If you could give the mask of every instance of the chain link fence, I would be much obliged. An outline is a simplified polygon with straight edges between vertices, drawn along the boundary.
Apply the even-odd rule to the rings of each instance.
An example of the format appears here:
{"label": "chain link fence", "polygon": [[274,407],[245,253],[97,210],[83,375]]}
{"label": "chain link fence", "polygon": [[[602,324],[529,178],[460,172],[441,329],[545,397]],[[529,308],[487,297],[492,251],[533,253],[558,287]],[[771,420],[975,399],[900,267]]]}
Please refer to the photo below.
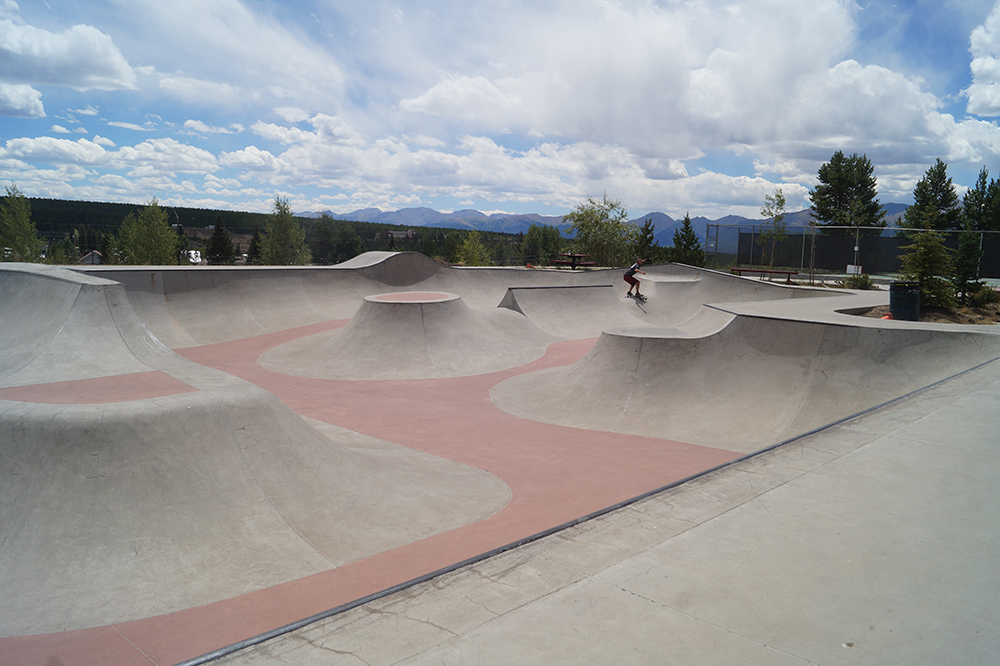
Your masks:
{"label": "chain link fence", "polygon": [[[895,275],[901,271],[900,259],[912,241],[908,235],[924,231],[898,228],[865,228],[885,234],[876,236],[829,235],[811,227],[788,227],[785,239],[775,244],[773,263],[771,259],[771,243],[760,244],[761,227],[739,227],[733,232],[708,229],[707,259],[715,259],[718,267],[727,260],[740,267],[772,266],[797,270],[801,273],[808,273],[813,269],[820,272],[840,274],[861,273],[872,275]],[[1000,232],[976,232],[983,252],[980,262],[979,278],[1000,278]],[[941,231],[947,248],[957,251],[961,231]],[[725,235],[737,236],[726,242]]]}

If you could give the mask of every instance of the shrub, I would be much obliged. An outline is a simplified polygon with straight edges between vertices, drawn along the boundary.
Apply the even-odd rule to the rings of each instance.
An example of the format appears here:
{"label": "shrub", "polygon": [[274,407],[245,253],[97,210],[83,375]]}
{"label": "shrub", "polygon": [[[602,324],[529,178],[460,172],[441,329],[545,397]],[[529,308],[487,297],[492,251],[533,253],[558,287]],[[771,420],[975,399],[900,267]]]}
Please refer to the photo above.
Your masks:
{"label": "shrub", "polygon": [[1000,294],[987,285],[982,285],[977,291],[971,292],[968,296],[968,300],[970,305],[976,308],[983,308],[1000,300]]}
{"label": "shrub", "polygon": [[871,277],[867,274],[849,276],[846,280],[842,281],[843,286],[850,289],[861,290],[874,290],[877,288]]}

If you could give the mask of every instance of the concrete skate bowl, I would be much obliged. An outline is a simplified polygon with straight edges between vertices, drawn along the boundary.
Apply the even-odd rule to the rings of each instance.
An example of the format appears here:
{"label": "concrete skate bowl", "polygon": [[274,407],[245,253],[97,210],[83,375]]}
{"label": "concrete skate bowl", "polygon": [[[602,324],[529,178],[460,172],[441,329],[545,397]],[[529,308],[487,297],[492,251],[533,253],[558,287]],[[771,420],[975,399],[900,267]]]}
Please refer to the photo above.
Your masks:
{"label": "concrete skate bowl", "polygon": [[673,328],[639,327],[606,330],[591,351],[573,366],[540,370],[510,379],[495,387],[490,396],[500,408],[517,416],[589,429],[655,436],[752,452],[915,391],[1000,356],[1000,334],[980,327],[890,327],[859,318],[856,324],[814,322],[732,314],[719,307],[711,306]]}
{"label": "concrete skate bowl", "polygon": [[447,292],[459,294],[469,307],[479,310],[495,309],[509,286],[541,285],[611,284],[613,271],[579,273],[496,268],[463,269],[446,266],[420,254],[370,252],[337,266],[321,267],[89,267],[79,270],[124,284],[131,304],[143,322],[163,344],[173,349],[219,343],[272,333],[326,321],[348,321],[368,296],[403,291]]}
{"label": "concrete skate bowl", "polygon": [[444,292],[400,292],[366,297],[362,305],[344,329],[319,333],[274,347],[259,357],[258,363],[265,368],[306,377],[333,379],[410,379],[457,376],[486,373],[522,365],[540,357],[554,338],[541,332],[523,317],[505,309],[474,311],[457,295]]}
{"label": "concrete skate bowl", "polygon": [[[8,264],[0,268],[0,452],[0,563],[0,636],[61,632],[160,615],[294,581],[493,515],[510,501],[509,487],[484,471],[348,432],[329,430],[333,437],[322,434],[268,392],[231,375],[187,361],[159,344],[133,313],[121,284],[60,269]],[[0,662],[8,662],[9,652],[0,646]]]}
{"label": "concrete skate bowl", "polygon": [[[476,557],[736,459],[761,444],[810,425],[801,415],[834,403],[856,411],[852,388],[871,399],[904,391],[990,356],[988,339],[976,353],[972,335],[955,343],[958,357],[933,368],[931,358],[948,356],[934,330],[875,321],[864,334],[831,333],[856,298],[768,284],[686,267],[649,267],[643,282],[645,305],[625,298],[621,270],[577,271],[447,267],[419,255],[375,253],[326,268],[100,268],[82,275],[45,268],[14,270],[20,283],[2,293],[0,327],[1,391],[0,416],[5,460],[12,460],[0,488],[0,594],[15,601],[0,611],[0,661],[29,664],[176,663]],[[792,405],[773,414],[774,425],[740,402],[765,392]],[[829,318],[813,323],[755,313],[769,307]],[[883,362],[898,384],[886,389],[872,376]],[[915,335],[877,342],[882,328]],[[675,418],[685,407],[704,420]],[[716,409],[708,411],[690,395],[700,395]]]}
{"label": "concrete skate bowl", "polygon": [[[603,277],[597,284],[510,286],[498,306],[518,312],[548,334],[565,339],[597,337],[606,329],[642,326],[675,326],[685,321],[688,332],[700,322],[707,322],[710,329],[714,328],[716,318],[701,311],[706,303],[758,303],[764,301],[790,301],[800,299],[823,299],[840,295],[830,290],[782,285],[737,277],[724,273],[678,265],[646,266],[646,276],[641,276],[642,292],[648,299],[644,302],[625,297],[626,286],[617,280],[623,274],[623,270],[609,270],[594,272]],[[834,300],[828,309],[832,313]]]}

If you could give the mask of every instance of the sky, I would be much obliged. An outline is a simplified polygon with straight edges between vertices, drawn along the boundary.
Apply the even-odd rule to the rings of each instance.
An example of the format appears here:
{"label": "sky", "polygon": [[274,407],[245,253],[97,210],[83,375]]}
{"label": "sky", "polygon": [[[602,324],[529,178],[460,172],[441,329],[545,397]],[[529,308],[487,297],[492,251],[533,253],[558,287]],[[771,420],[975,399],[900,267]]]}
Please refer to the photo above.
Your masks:
{"label": "sky", "polygon": [[974,184],[982,167],[1000,178],[1000,2],[989,0],[842,1],[838,0],[395,0],[0,0],[0,182],[32,197],[139,203],[156,198],[162,205],[267,212],[277,197],[287,198],[296,213],[408,208],[564,215],[590,197],[618,199],[634,217],[659,210],[673,217],[759,216],[765,196],[782,187],[788,212],[807,208],[818,170],[837,150],[871,159],[882,203],[911,203],[914,185],[940,157],[961,193]]}

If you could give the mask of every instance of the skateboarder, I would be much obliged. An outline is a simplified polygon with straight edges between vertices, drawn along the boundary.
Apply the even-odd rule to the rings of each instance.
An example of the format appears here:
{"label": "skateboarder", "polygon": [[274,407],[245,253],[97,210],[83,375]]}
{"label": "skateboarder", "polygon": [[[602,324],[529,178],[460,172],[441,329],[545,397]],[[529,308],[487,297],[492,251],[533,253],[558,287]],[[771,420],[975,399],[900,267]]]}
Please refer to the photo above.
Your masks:
{"label": "skateboarder", "polygon": [[635,296],[641,300],[645,300],[645,298],[639,291],[639,281],[634,277],[635,273],[639,273],[645,275],[644,271],[640,270],[640,266],[645,262],[640,257],[624,274],[623,279],[630,284],[629,290],[627,295],[632,297],[632,289],[635,288]]}

